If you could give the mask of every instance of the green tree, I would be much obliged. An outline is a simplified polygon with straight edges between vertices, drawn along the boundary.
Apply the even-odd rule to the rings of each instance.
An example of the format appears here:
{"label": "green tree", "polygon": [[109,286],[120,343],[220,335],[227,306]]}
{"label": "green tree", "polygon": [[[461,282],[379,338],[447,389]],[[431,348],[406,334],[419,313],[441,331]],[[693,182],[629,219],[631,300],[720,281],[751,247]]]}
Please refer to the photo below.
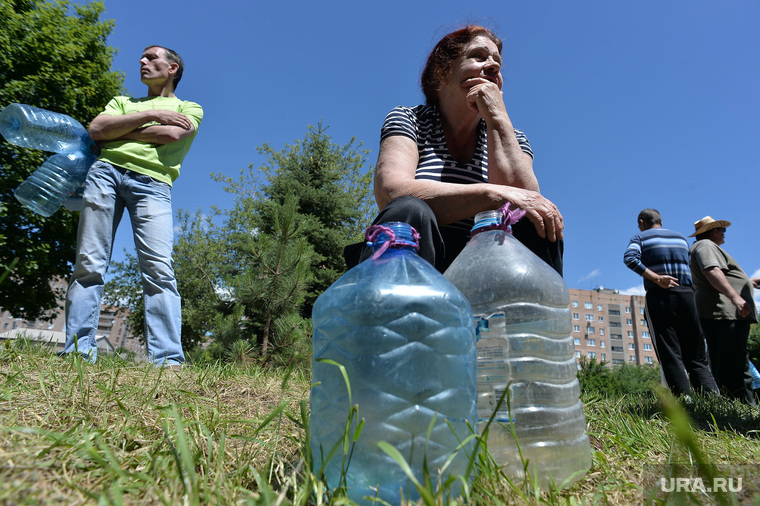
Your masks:
{"label": "green tree", "polygon": [[[0,109],[11,103],[21,103],[68,114],[86,126],[123,87],[123,74],[109,71],[115,51],[105,43],[113,27],[113,22],[98,20],[105,7],[102,2],[73,5],[67,1],[52,2],[41,0],[0,0]],[[51,154],[22,148],[1,141],[0,146],[0,271],[10,272],[0,287],[0,306],[18,317],[33,320],[56,307],[59,294],[54,292],[48,284],[52,278],[68,276],[75,254],[78,214],[63,209],[48,218],[37,215],[20,204],[13,196],[13,190],[35,170]],[[14,259],[19,259],[14,268],[9,268]]]}
{"label": "green tree", "polygon": [[183,348],[188,350],[203,342],[214,333],[216,314],[226,315],[231,313],[234,305],[230,294],[223,281],[222,267],[226,262],[225,234],[214,223],[210,216],[203,216],[198,210],[192,218],[187,211],[178,210],[179,233],[174,246],[173,258],[178,288],[182,298],[182,338]]}
{"label": "green tree", "polygon": [[588,359],[583,356],[580,360],[580,368],[577,375],[579,380],[581,390],[585,393],[604,397],[611,395],[617,395],[620,391],[620,385],[618,380],[613,371],[602,362],[597,362],[596,359]]}
{"label": "green tree", "polygon": [[633,365],[625,363],[615,368],[615,375],[620,386],[620,392],[625,395],[640,394],[652,391],[653,387],[661,382],[660,367],[655,365],[647,364],[642,365],[638,364]]}
{"label": "green tree", "polygon": [[284,204],[268,201],[268,206],[274,219],[272,233],[258,232],[237,240],[239,254],[244,266],[230,282],[235,302],[245,308],[244,327],[248,329],[247,338],[256,344],[263,362],[286,347],[297,347],[299,338],[303,337],[303,330],[308,326],[298,312],[314,276],[311,268],[314,252],[303,233],[305,225],[299,221],[299,216],[296,212],[297,202],[296,197],[289,197]]}
{"label": "green tree", "polygon": [[316,253],[312,266],[314,281],[305,302],[304,316],[310,316],[312,306],[318,296],[345,272],[343,250],[346,245],[363,239],[362,232],[371,222],[376,210],[371,191],[372,173],[363,169],[368,154],[354,138],[344,145],[334,144],[321,122],[317,127],[310,126],[305,138],[277,151],[267,143],[258,149],[267,158],[261,169],[267,180],[260,188],[260,198],[253,201],[254,216],[259,220],[254,224],[265,232],[271,231],[275,222],[268,200],[282,204],[290,197],[297,197],[297,212],[303,227],[303,232]]}
{"label": "green tree", "polygon": [[760,367],[760,324],[754,323],[756,324],[752,324],[748,340],[747,348],[749,355],[751,361],[758,367]]}

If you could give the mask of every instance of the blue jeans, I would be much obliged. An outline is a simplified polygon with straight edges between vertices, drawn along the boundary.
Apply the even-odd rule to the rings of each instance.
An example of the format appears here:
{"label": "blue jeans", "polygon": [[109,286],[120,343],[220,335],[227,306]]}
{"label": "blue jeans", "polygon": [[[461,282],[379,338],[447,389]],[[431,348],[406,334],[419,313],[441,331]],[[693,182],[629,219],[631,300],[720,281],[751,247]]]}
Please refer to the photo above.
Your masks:
{"label": "blue jeans", "polygon": [[83,198],[83,207],[79,221],[76,263],[68,288],[65,307],[66,319],[66,337],[65,354],[77,352],[94,362],[97,357],[96,337],[105,277],[111,257],[115,233],[126,206],[131,221],[136,250],[142,274],[145,320],[145,333],[149,357],[152,362],[163,365],[181,364],[185,361],[181,343],[181,300],[177,288],[172,262],[173,236],[173,216],[171,202],[171,186],[134,172],[98,160],[91,168],[87,177]]}

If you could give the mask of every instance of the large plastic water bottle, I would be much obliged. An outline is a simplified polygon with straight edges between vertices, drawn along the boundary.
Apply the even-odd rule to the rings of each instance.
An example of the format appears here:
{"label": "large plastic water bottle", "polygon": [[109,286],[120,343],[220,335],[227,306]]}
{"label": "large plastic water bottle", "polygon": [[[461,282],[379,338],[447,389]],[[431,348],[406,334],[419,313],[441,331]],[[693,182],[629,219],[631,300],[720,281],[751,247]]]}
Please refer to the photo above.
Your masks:
{"label": "large plastic water bottle", "polygon": [[0,114],[0,131],[7,141],[22,147],[36,149],[58,153],[70,152],[82,149],[95,152],[97,150],[86,129],[78,122],[67,115],[23,104],[14,103],[5,107]]}
{"label": "large plastic water bottle", "polygon": [[14,195],[21,203],[42,216],[49,217],[68,199],[81,187],[85,180],[89,168],[97,157],[92,152],[75,151],[68,153],[58,153],[51,156],[14,191]]}
{"label": "large plastic water bottle", "polygon": [[[466,295],[472,307],[478,333],[478,411],[480,430],[484,429],[507,388],[509,395],[496,412],[488,433],[488,449],[497,463],[504,466],[507,474],[518,479],[524,478],[523,460],[527,461],[531,476],[546,487],[552,480],[557,484],[574,482],[583,477],[591,467],[591,451],[580,395],[571,329],[568,289],[560,275],[512,236],[509,226],[522,216],[523,212],[508,212],[508,205],[501,210],[478,213],[470,241],[444,274]],[[515,437],[509,432],[513,423]]]}
{"label": "large plastic water bottle", "polygon": [[[426,459],[431,479],[437,481],[439,471],[464,439],[472,435],[476,424],[475,337],[470,306],[464,296],[432,266],[416,254],[416,232],[409,224],[396,222],[367,230],[376,254],[343,275],[318,298],[313,309],[313,387],[311,391],[310,445],[316,473],[325,462],[324,474],[328,484],[333,489],[339,486],[344,465],[342,442],[351,404],[358,405],[358,417],[365,421],[345,472],[348,497],[357,502],[365,503],[364,496],[378,497],[391,504],[400,504],[400,491],[413,500],[420,497],[400,466],[377,446],[382,440],[395,447],[409,464],[417,479],[424,484],[423,463]],[[465,476],[473,444],[468,444],[465,451],[459,451],[441,478]],[[329,359],[345,367],[350,383],[350,395],[339,367],[319,360]],[[450,489],[458,495],[460,481]],[[329,453],[338,446],[329,462]]]}

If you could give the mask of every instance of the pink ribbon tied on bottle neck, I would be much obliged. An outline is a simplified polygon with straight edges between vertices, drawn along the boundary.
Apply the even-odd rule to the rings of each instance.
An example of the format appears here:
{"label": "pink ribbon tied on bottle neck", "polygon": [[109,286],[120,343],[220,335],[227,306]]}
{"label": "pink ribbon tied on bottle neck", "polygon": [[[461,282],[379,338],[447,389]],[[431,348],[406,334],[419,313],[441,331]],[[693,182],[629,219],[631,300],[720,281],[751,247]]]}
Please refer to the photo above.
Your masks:
{"label": "pink ribbon tied on bottle neck", "polygon": [[382,243],[372,256],[372,259],[375,260],[381,256],[389,247],[398,245],[403,246],[413,246],[418,252],[419,248],[419,241],[420,235],[414,228],[410,226],[412,237],[415,242],[412,244],[406,241],[396,241],[396,234],[392,229],[383,225],[372,225],[365,232],[365,239],[368,246],[374,246],[380,234],[386,234],[388,239]]}
{"label": "pink ribbon tied on bottle neck", "polygon": [[499,229],[511,234],[512,234],[511,226],[519,221],[526,213],[526,211],[516,207],[510,211],[510,202],[506,202],[502,207],[498,209],[502,215],[501,223],[499,224],[488,225],[477,230],[477,232],[480,232]]}

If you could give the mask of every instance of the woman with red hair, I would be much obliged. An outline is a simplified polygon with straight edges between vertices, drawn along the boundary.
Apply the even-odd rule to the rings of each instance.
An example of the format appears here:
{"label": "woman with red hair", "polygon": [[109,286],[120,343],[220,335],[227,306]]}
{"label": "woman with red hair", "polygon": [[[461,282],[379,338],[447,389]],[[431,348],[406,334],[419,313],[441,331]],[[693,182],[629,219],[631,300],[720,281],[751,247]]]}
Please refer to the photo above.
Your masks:
{"label": "woman with red hair", "polygon": [[[489,30],[479,26],[468,26],[442,37],[429,55],[421,80],[427,104],[414,107],[397,106],[386,117],[381,133],[381,140],[374,182],[375,199],[381,211],[374,224],[398,221],[409,223],[420,233],[420,255],[443,272],[466,244],[475,213],[502,207],[507,202],[526,211],[526,218],[513,226],[514,236],[562,274],[563,219],[556,206],[539,193],[539,185],[533,170],[533,153],[525,135],[513,127],[502,97],[502,42]],[[371,255],[369,247],[358,251],[352,245],[345,250],[349,267]]]}

